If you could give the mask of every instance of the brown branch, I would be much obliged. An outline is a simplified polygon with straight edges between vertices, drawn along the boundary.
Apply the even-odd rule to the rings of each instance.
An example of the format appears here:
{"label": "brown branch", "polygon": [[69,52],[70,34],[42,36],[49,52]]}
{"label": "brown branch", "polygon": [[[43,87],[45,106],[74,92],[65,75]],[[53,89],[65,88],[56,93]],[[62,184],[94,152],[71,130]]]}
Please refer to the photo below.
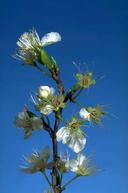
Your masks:
{"label": "brown branch", "polygon": [[51,137],[52,134],[52,129],[49,124],[48,125],[42,116],[43,125],[44,129],[50,134]]}
{"label": "brown branch", "polygon": [[[61,188],[59,175],[57,167],[58,158],[58,149],[57,145],[56,134],[58,130],[60,121],[60,119],[59,117],[61,116],[63,108],[62,110],[62,108],[57,112],[55,113],[55,117],[54,128],[52,129],[50,128],[50,124],[49,126],[43,119],[44,122],[43,123],[47,130],[50,134],[52,140],[53,152],[53,161],[54,163],[52,167],[52,174],[51,172],[52,178],[52,185],[54,192],[55,193],[60,193],[62,192],[62,188]],[[53,79],[56,83],[58,88],[58,92],[60,95],[65,93],[64,86],[61,80],[60,75],[59,69],[55,67],[51,68],[53,69],[49,69],[50,72]],[[65,103],[69,100],[70,102],[73,101],[73,96],[76,92],[78,95],[77,91],[79,91],[80,87],[79,88],[78,84],[76,84],[66,93],[64,101]]]}
{"label": "brown branch", "polygon": [[64,86],[60,78],[60,73],[58,68],[54,67],[55,68],[50,69],[51,74],[53,79],[56,83],[58,87],[59,94],[64,94],[65,90],[64,92]]}
{"label": "brown branch", "polygon": [[78,84],[76,84],[66,93],[64,101],[65,102],[69,101],[67,100],[72,101],[73,100],[73,96],[80,88]]}
{"label": "brown branch", "polygon": [[[60,121],[60,119],[59,118],[62,113],[62,109],[59,109],[61,110],[55,113],[55,118],[54,127],[52,131],[51,135],[53,150],[53,162],[54,162],[51,175],[52,175],[52,184],[54,191],[54,193],[60,193],[61,191],[60,182],[57,166],[58,157],[58,153],[57,149],[58,149],[57,145],[56,134],[57,133]],[[60,78],[60,73],[58,68],[54,66],[53,68],[49,69],[50,72],[53,79],[56,83],[58,88],[58,92],[60,95],[64,94],[65,90],[64,92],[64,86]]]}

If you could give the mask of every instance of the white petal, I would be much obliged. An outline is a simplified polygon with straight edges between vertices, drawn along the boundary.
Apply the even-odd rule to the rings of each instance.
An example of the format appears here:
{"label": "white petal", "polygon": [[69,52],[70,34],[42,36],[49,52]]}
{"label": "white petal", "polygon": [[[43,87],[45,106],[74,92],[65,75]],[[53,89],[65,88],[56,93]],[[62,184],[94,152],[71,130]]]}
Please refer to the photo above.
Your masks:
{"label": "white petal", "polygon": [[90,121],[90,113],[84,108],[82,108],[79,113],[80,117],[86,120]]}
{"label": "white petal", "polygon": [[34,39],[36,40],[36,44],[37,42],[40,46],[41,44],[41,42],[38,34],[36,30],[32,30],[33,38]]}
{"label": "white petal", "polygon": [[17,127],[22,128],[26,127],[26,120],[20,119],[17,117],[16,116],[15,125]]}
{"label": "white petal", "polygon": [[[69,171],[70,167],[70,161],[68,160],[69,161],[65,161],[65,165],[66,169],[68,169]],[[63,160],[62,159],[62,161],[63,161]]]}
{"label": "white petal", "polygon": [[50,94],[53,95],[54,95],[55,91],[53,87],[51,87],[50,90]]}
{"label": "white petal", "polygon": [[61,141],[62,139],[62,137],[65,132],[65,127],[61,127],[57,132],[56,134],[57,140],[57,141]]}
{"label": "white petal", "polygon": [[51,105],[46,105],[43,109],[42,108],[40,112],[45,115],[48,115],[52,113],[53,111],[53,109]]}
{"label": "white petal", "polygon": [[41,46],[41,42],[39,37],[36,31],[37,30],[30,30],[32,31],[23,33],[17,42],[17,45],[22,49],[28,50],[31,49],[33,50],[35,46],[36,47]]}
{"label": "white petal", "polygon": [[48,90],[46,91],[50,92],[50,87],[48,86],[40,86],[39,89],[42,90]]}
{"label": "white petal", "polygon": [[70,154],[69,153],[66,149],[65,151],[61,151],[60,154],[60,158],[64,163],[68,163],[69,161]]}
{"label": "white petal", "polygon": [[61,37],[59,33],[55,32],[52,32],[48,33],[44,36],[42,37],[41,42],[41,43],[43,47],[48,45],[53,44],[57,42],[61,41]]}
{"label": "white petal", "polygon": [[21,119],[26,119],[26,113],[25,112],[21,112],[18,114],[18,118]]}
{"label": "white petal", "polygon": [[54,88],[51,87],[51,88],[47,86],[40,86],[38,91],[39,95],[40,96],[44,98],[46,98],[50,95],[53,95],[55,91],[54,92]]}
{"label": "white petal", "polygon": [[69,141],[71,137],[69,132],[67,130],[63,136],[62,143],[65,144]]}
{"label": "white petal", "polygon": [[72,135],[70,139],[67,143],[67,145],[73,150],[74,150],[74,146],[76,142],[74,135],[73,137]]}
{"label": "white petal", "polygon": [[84,161],[85,163],[86,157],[81,153],[80,153],[77,155],[77,159],[80,166],[83,165]]}
{"label": "white petal", "polygon": [[78,164],[77,160],[73,160],[69,161],[69,167],[71,171],[76,172],[78,169]]}
{"label": "white petal", "polygon": [[15,120],[15,126],[21,128],[25,128],[28,121],[29,121],[29,117],[26,111],[25,111],[18,113],[18,114]]}
{"label": "white petal", "polygon": [[38,93],[39,91],[39,96],[46,98],[47,98],[50,93],[50,87],[46,86],[40,86],[39,89]]}
{"label": "white petal", "polygon": [[58,143],[60,141],[61,141],[66,134],[67,132],[67,128],[66,127],[62,127],[57,131],[56,135]]}
{"label": "white petal", "polygon": [[76,153],[78,153],[84,149],[86,141],[86,138],[83,136],[81,136],[77,135],[79,136],[75,135],[77,136],[72,136],[72,139],[69,145],[70,148]]}
{"label": "white petal", "polygon": [[24,33],[23,33],[17,42],[17,45],[21,48],[29,49],[33,47],[32,46],[30,42],[30,33],[26,32]]}

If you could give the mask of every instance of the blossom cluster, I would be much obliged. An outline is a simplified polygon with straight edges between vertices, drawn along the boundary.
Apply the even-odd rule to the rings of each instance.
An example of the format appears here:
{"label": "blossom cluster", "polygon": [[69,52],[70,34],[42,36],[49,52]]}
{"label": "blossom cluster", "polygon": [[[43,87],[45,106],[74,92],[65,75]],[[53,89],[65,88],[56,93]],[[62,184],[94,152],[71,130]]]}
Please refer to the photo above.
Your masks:
{"label": "blossom cluster", "polygon": [[[70,122],[67,122],[65,126],[63,126],[57,131],[56,136],[57,141],[60,142],[60,141],[64,144],[65,144],[74,151],[77,155],[76,159],[70,161],[68,156],[66,159],[61,156],[60,157],[61,161],[60,159],[59,165],[62,170],[63,167],[63,171],[68,172],[66,171],[71,171],[76,173],[79,175],[87,175],[92,174],[93,169],[91,168],[93,167],[88,166],[88,158],[87,158],[82,154],[82,150],[85,148],[86,142],[86,136],[83,130],[81,129],[85,121],[89,122],[93,121],[95,123],[99,123],[100,119],[104,114],[100,106],[96,106],[96,108],[88,107],[90,108],[81,108],[79,112],[80,119],[75,116],[72,117]],[[59,102],[56,107],[55,102],[51,103],[51,99],[54,99],[55,95],[55,90],[53,87],[45,86],[40,86],[36,95],[36,100],[32,95],[31,97],[35,107],[42,115],[47,116],[53,112],[53,111],[57,111],[65,106],[63,99],[64,100],[64,95],[62,98],[63,100],[60,99],[60,96],[56,96],[57,100],[60,100]],[[26,108],[23,109],[25,110],[17,115],[15,122],[16,126],[24,129],[26,138],[30,136],[32,133],[32,131],[39,129],[43,129],[43,124],[42,119],[38,117],[31,112]],[[40,161],[42,156],[41,156],[37,153],[33,153],[28,159],[28,163],[32,165],[26,169],[22,170],[32,173],[37,171],[41,168],[35,166],[39,165],[40,167]],[[47,165],[45,164],[44,163],[43,167]],[[29,158],[31,157],[32,159]]]}
{"label": "blossom cluster", "polygon": [[[24,63],[37,67],[39,69],[38,63],[46,67],[46,68],[50,73],[50,77],[56,82],[58,89],[58,95],[53,87],[47,85],[43,85],[39,86],[39,87],[34,95],[31,95],[31,100],[34,106],[35,110],[37,114],[32,112],[25,106],[22,113],[21,111],[16,117],[15,122],[16,127],[23,129],[24,133],[24,138],[26,139],[31,136],[34,131],[39,130],[44,130],[48,131],[53,143],[55,142],[62,142],[62,144],[67,145],[76,155],[74,159],[70,159],[69,152],[64,155],[61,151],[60,155],[51,155],[54,151],[50,153],[50,148],[46,147],[42,152],[34,151],[27,159],[25,156],[26,166],[22,167],[22,171],[29,173],[34,173],[40,171],[45,177],[49,184],[53,189],[46,192],[49,193],[55,193],[52,186],[51,183],[45,173],[45,169],[49,169],[56,170],[59,177],[60,186],[62,182],[62,178],[63,174],[70,171],[75,173],[75,177],[82,176],[88,176],[93,174],[96,168],[92,166],[88,157],[83,154],[83,151],[86,146],[87,142],[87,138],[84,130],[85,124],[90,125],[90,123],[101,124],[101,119],[105,114],[100,104],[95,107],[86,107],[80,104],[75,100],[81,91],[88,88],[96,83],[96,82],[91,71],[84,73],[76,73],[76,77],[77,83],[67,92],[65,92],[65,89],[60,79],[59,70],[56,62],[52,56],[49,56],[45,49],[46,46],[53,44],[57,42],[61,41],[61,35],[57,32],[52,32],[48,33],[41,38],[39,36],[34,28],[33,30],[23,33],[16,43],[18,47],[16,51],[15,57],[20,60]],[[67,106],[69,101],[75,103],[79,105],[79,112],[71,117],[69,121],[64,120],[62,112],[65,107]],[[50,123],[50,116],[54,116],[55,120],[54,128],[51,128]],[[59,126],[60,120],[64,124]],[[64,191],[63,190],[64,186],[60,192]],[[55,144],[53,144],[54,148]]]}

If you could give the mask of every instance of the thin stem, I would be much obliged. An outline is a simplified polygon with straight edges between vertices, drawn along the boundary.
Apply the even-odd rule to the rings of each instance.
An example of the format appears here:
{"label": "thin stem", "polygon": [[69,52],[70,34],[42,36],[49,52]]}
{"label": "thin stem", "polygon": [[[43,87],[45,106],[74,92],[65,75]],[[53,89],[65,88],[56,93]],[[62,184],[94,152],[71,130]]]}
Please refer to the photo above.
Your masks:
{"label": "thin stem", "polygon": [[67,125],[68,122],[61,116],[58,118]]}
{"label": "thin stem", "polygon": [[83,87],[82,89],[81,87],[77,94],[73,97],[73,100],[77,98],[81,93],[83,91]]}
{"label": "thin stem", "polygon": [[72,102],[77,104],[80,108],[81,108],[85,107],[77,101],[75,100],[72,101]]}
{"label": "thin stem", "polygon": [[72,178],[66,183],[62,186],[62,190],[63,190],[71,183],[80,176],[78,175],[76,175]]}
{"label": "thin stem", "polygon": [[63,173],[61,173],[60,178],[60,183],[62,183],[63,177]]}
{"label": "thin stem", "polygon": [[45,171],[42,172],[44,176],[50,187],[52,186],[52,185],[49,179],[48,178],[48,177]]}

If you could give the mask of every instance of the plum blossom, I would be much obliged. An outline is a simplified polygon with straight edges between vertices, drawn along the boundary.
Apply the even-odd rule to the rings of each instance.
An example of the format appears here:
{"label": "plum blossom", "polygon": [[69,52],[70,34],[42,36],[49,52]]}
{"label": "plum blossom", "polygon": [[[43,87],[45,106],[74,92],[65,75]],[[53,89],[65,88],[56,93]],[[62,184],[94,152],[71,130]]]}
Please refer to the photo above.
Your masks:
{"label": "plum blossom", "polygon": [[31,135],[34,130],[41,129],[43,128],[43,124],[41,118],[37,117],[32,113],[25,108],[24,107],[24,111],[19,113],[18,114],[16,117],[15,122],[15,126],[23,129],[25,133],[25,138],[27,138]]}
{"label": "plum blossom", "polygon": [[25,162],[25,166],[22,166],[21,169],[23,172],[30,173],[30,174],[33,173],[40,171],[44,171],[47,165],[47,162],[50,156],[50,151],[49,147],[45,147],[43,151],[42,152],[34,151],[30,156],[29,154],[28,158],[24,157]]}
{"label": "plum blossom", "polygon": [[64,151],[66,152],[60,152],[60,157],[59,155],[60,158],[58,163],[58,167],[61,172],[64,173],[69,171],[69,169],[70,168],[66,167],[66,163],[68,163],[70,155],[68,152],[69,151]]}
{"label": "plum blossom", "polygon": [[41,47],[41,42],[39,37],[36,31],[37,30],[32,29],[34,30],[29,31],[31,32],[26,32],[22,34],[17,42],[17,44],[20,49],[29,50],[29,49],[34,50],[36,48]]}
{"label": "plum blossom", "polygon": [[101,124],[101,119],[105,114],[105,113],[102,108],[102,106],[98,105],[94,108],[95,107],[88,107],[87,109],[83,108],[80,110],[79,114],[82,119],[94,122],[96,124]]}
{"label": "plum blossom", "polygon": [[72,129],[69,127],[61,127],[58,131],[56,135],[57,137],[57,141],[59,141],[57,142],[62,141],[63,144],[67,144],[74,152],[78,153],[78,152],[82,151],[85,146],[86,142],[86,139],[82,131],[79,132],[79,131],[72,132]]}
{"label": "plum blossom", "polygon": [[53,87],[44,86],[40,86],[38,92],[40,98],[46,98],[50,95],[53,95],[55,91]]}
{"label": "plum blossom", "polygon": [[61,37],[59,33],[55,32],[52,32],[48,33],[45,35],[40,39],[39,35],[38,34],[35,29],[33,29],[28,32],[23,33],[20,37],[17,42],[17,45],[18,47],[16,51],[15,58],[23,61],[24,63],[29,64],[34,64],[34,63],[38,58],[40,54],[41,49],[48,45],[53,44],[57,42],[61,41]]}
{"label": "plum blossom", "polygon": [[71,160],[67,162],[66,161],[65,167],[69,168],[69,170],[76,173],[77,175],[82,176],[88,176],[93,174],[95,170],[95,169],[94,167],[90,165],[90,159],[85,156],[81,153],[78,153],[76,159]]}

